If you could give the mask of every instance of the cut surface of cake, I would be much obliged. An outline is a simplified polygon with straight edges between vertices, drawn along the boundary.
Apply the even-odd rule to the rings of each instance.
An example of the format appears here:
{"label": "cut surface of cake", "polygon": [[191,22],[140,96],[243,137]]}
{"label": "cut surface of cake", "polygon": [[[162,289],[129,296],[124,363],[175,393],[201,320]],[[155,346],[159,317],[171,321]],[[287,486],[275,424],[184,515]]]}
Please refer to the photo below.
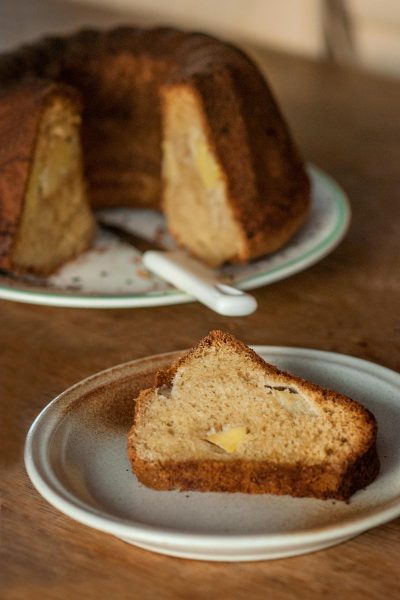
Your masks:
{"label": "cut surface of cake", "polygon": [[[27,97],[42,80],[69,85],[79,92],[83,102],[82,125],[83,158],[90,201],[93,207],[127,206],[152,208],[164,211],[168,227],[180,245],[208,264],[217,266],[227,262],[244,262],[276,250],[286,243],[305,220],[309,205],[310,185],[302,161],[268,85],[256,65],[238,48],[204,34],[184,32],[167,28],[146,29],[123,27],[108,31],[85,30],[69,36],[47,38],[0,57],[0,90],[24,83]],[[3,180],[3,189],[8,197],[14,190],[8,179]],[[5,160],[9,147],[3,144],[2,151]],[[32,142],[27,137],[26,148]]]}
{"label": "cut surface of cake", "polygon": [[76,93],[66,87],[53,84],[36,83],[17,86],[0,95],[0,136],[2,143],[0,150],[0,268],[19,273],[49,274],[66,261],[77,256],[90,245],[94,231],[94,221],[87,197],[83,171],[79,131],[80,119],[80,103]]}
{"label": "cut surface of cake", "polygon": [[214,330],[168,370],[158,373],[155,387],[142,391],[136,400],[134,422],[128,438],[128,450],[134,472],[143,484],[161,490],[173,489],[206,491],[285,494],[302,497],[347,499],[356,491],[372,482],[378,474],[379,464],[376,447],[377,426],[373,415],[360,404],[341,394],[325,389],[282,371],[264,361],[254,352],[231,335]]}

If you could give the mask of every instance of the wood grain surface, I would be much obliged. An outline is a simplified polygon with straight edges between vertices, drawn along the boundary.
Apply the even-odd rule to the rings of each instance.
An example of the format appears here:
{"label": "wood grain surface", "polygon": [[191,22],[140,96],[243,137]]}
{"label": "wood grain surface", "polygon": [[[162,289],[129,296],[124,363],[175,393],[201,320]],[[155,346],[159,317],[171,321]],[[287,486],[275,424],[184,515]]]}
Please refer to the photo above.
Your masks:
{"label": "wood grain surface", "polygon": [[47,402],[70,385],[99,370],[130,359],[188,347],[214,327],[230,331],[248,343],[286,345],[337,351],[370,360],[394,369],[400,368],[399,259],[400,183],[400,83],[273,53],[253,49],[265,69],[306,159],[328,171],[348,192],[354,214],[350,231],[340,247],[320,263],[298,275],[255,291],[260,310],[248,318],[230,318],[219,316],[197,303],[169,307],[121,310],[84,310],[40,307],[2,301],[0,313],[0,348],[2,431],[2,450],[5,466],[2,482],[2,597],[6,599],[69,599],[78,596],[85,599],[119,598],[164,599],[286,599],[349,598],[400,599],[399,561],[400,551],[400,519],[374,529],[345,544],[305,556],[266,562],[236,564],[201,562],[171,558],[141,550],[72,521],[48,505],[31,486],[23,466],[23,444],[30,423]]}

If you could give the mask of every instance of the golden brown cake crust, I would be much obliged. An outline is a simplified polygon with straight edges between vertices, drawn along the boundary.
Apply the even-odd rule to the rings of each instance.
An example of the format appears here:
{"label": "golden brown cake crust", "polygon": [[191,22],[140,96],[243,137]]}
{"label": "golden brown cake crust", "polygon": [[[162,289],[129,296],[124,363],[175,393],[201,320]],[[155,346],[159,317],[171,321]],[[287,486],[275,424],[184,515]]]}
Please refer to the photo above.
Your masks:
{"label": "golden brown cake crust", "polygon": [[143,29],[132,27],[125,27],[107,31],[86,30],[70,36],[48,38],[0,58],[0,86],[27,79],[42,78],[65,83],[76,87],[82,96],[84,105],[82,135],[86,171],[91,201],[94,206],[139,206],[158,208],[162,205],[161,152],[162,130],[162,90],[186,85],[196,92],[204,112],[208,137],[225,176],[230,206],[241,231],[244,242],[242,252],[231,259],[242,262],[276,250],[287,242],[304,221],[308,210],[310,190],[308,177],[281,114],[263,77],[251,60],[235,47],[204,34],[183,32],[167,28]]}
{"label": "golden brown cake crust", "polygon": [[64,85],[41,81],[34,81],[14,85],[0,91],[0,252],[0,268],[16,271],[12,262],[13,250],[24,205],[25,194],[33,159],[41,116],[46,107],[54,98],[62,96],[68,98],[76,107],[80,109],[80,101],[78,93],[74,90]]}
{"label": "golden brown cake crust", "polygon": [[288,374],[266,363],[251,349],[230,334],[216,330],[212,332],[190,351],[168,369],[157,373],[155,386],[140,393],[135,404],[134,423],[128,438],[128,453],[134,472],[142,483],[156,489],[165,490],[177,489],[184,490],[241,492],[253,494],[260,493],[287,494],[300,497],[331,498],[346,500],[356,491],[366,486],[376,478],[380,467],[376,447],[377,425],[372,413],[355,401],[343,395],[320,387],[301,378],[290,375],[291,381],[299,390],[313,395],[313,401],[322,405],[326,400],[345,405],[350,420],[353,414],[361,417],[364,422],[364,436],[359,453],[349,458],[345,465],[280,465],[263,461],[237,460],[233,461],[203,460],[153,462],[143,459],[137,454],[133,436],[136,424],[143,417],[146,407],[157,387],[170,386],[179,367],[190,362],[192,358],[211,346],[228,344],[239,352],[244,353],[278,383],[281,376],[286,387]]}
{"label": "golden brown cake crust", "polygon": [[278,495],[290,495],[296,497],[312,497],[320,499],[329,499],[346,500],[358,490],[365,487],[375,479],[380,469],[375,448],[369,448],[365,454],[349,465],[345,472],[326,469],[326,465],[315,466],[274,464],[265,462],[237,460],[233,462],[212,460],[172,462],[152,462],[141,459],[136,453],[133,446],[129,444],[128,453],[135,474],[142,483],[149,487],[160,490],[171,490],[213,492],[237,492],[253,494],[268,493]]}

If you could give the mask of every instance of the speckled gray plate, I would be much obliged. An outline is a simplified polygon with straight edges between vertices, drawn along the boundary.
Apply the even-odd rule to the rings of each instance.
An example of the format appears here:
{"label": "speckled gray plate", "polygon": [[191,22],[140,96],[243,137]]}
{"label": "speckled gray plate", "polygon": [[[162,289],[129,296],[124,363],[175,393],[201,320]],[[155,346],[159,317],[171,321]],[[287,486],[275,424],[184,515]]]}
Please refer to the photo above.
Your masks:
{"label": "speckled gray plate", "polygon": [[[141,307],[192,302],[193,298],[152,274],[144,267],[140,252],[107,231],[99,230],[93,248],[67,264],[49,278],[43,279],[33,277],[15,278],[0,274],[0,298],[22,302],[66,307],[105,308]],[[292,240],[278,252],[242,266],[227,266],[218,271],[218,278],[243,290],[251,290],[290,276],[318,262],[338,245],[346,232],[350,221],[350,209],[345,193],[330,177],[315,167],[309,167],[312,184],[312,197],[310,214],[306,223]],[[167,248],[174,248],[174,243],[167,234],[163,217],[155,211],[135,209],[117,209],[101,210],[101,219],[111,225],[116,225]]]}
{"label": "speckled gray plate", "polygon": [[124,364],[97,374],[77,384],[53,400],[36,419],[28,434],[25,451],[26,468],[35,487],[51,504],[67,515],[86,525],[114,535],[132,544],[157,552],[181,557],[221,561],[246,561],[278,558],[315,551],[344,541],[400,515],[400,441],[398,433],[400,418],[400,375],[369,362],[343,355],[306,349],[262,346],[255,348],[266,360],[284,369],[349,395],[372,410],[378,421],[378,450],[382,465],[380,475],[370,486],[354,495],[349,503],[264,495],[252,496],[243,494],[159,492],[142,486],[132,474],[126,453],[127,441],[126,435],[132,419],[132,399],[139,389],[149,384],[156,369],[164,367],[177,357],[177,353],[156,356]]}

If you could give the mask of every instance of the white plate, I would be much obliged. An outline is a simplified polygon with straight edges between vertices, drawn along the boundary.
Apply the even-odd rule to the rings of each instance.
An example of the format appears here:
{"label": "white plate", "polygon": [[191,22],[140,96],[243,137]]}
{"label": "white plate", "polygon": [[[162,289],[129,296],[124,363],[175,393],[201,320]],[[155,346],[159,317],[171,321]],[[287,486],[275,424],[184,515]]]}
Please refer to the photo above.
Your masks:
{"label": "white plate", "polygon": [[304,349],[262,346],[255,348],[265,359],[289,371],[349,395],[372,410],[378,421],[378,450],[381,461],[381,471],[375,482],[352,497],[350,503],[293,498],[286,496],[185,492],[162,492],[149,489],[140,484],[132,474],[127,456],[127,433],[132,417],[132,399],[140,388],[150,383],[155,369],[164,367],[180,353],[161,355],[124,364],[102,372],[79,383],[59,396],[45,408],[32,425],[26,441],[25,460],[27,471],[35,487],[52,505],[79,522],[116,536],[130,543],[156,552],[182,557],[207,560],[240,561],[270,559],[306,553],[337,544],[400,515],[400,441],[398,433],[400,418],[399,386],[400,376],[387,369],[366,361],[338,354]]}
{"label": "white plate", "polygon": [[[156,276],[149,273],[142,263],[141,253],[112,234],[99,231],[93,248],[75,260],[68,263],[47,280],[33,277],[15,278],[0,274],[0,298],[22,302],[46,305],[91,308],[141,307],[185,303],[193,300],[189,295],[171,286]],[[350,221],[349,203],[344,192],[331,178],[315,167],[310,167],[309,171],[312,182],[312,199],[309,219],[299,232],[286,246],[276,253],[243,266],[228,266],[221,269],[218,274],[221,279],[244,290],[250,290],[290,276],[310,266],[320,260],[335,248],[344,236]],[[117,209],[101,211],[102,217],[107,219],[110,224],[118,224],[130,231],[170,248],[174,245],[166,232],[164,218],[155,211],[136,209]]]}

